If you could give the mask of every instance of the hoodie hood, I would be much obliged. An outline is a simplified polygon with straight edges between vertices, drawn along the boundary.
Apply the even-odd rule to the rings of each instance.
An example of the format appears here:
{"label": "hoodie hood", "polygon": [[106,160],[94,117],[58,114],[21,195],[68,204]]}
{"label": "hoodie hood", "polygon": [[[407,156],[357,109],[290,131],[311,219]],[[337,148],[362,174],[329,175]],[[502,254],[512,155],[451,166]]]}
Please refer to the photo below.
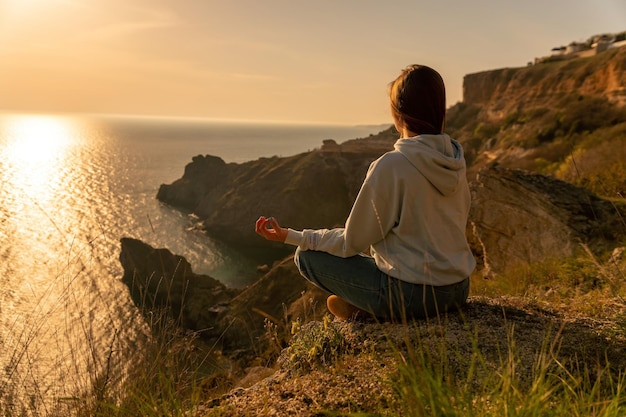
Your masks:
{"label": "hoodie hood", "polygon": [[462,147],[459,142],[451,138],[447,134],[431,135],[425,134],[414,137],[398,139],[394,145],[395,150],[401,153],[441,194],[446,195],[453,193],[458,189],[460,181],[466,174],[466,164]]}

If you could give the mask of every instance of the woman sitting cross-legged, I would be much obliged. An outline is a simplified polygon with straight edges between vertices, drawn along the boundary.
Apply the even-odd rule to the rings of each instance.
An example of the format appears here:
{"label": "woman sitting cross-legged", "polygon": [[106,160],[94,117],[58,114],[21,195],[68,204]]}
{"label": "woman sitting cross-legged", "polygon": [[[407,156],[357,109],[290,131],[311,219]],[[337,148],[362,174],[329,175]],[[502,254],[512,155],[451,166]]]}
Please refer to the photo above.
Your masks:
{"label": "woman sitting cross-legged", "polygon": [[465,233],[470,203],[470,194],[466,176],[466,166],[462,145],[444,133],[446,104],[444,82],[436,71],[426,66],[412,65],[405,69],[390,85],[390,105],[395,125],[400,135],[392,151],[386,153],[371,164],[348,218],[343,228],[298,231],[282,227],[275,218],[261,216],[256,223],[256,232],[268,240],[296,245],[295,262],[303,277],[332,294],[327,301],[328,308],[337,318],[348,319],[360,315],[372,315],[381,320],[403,320],[438,316],[463,306],[469,294],[469,276],[476,264],[468,244]]}

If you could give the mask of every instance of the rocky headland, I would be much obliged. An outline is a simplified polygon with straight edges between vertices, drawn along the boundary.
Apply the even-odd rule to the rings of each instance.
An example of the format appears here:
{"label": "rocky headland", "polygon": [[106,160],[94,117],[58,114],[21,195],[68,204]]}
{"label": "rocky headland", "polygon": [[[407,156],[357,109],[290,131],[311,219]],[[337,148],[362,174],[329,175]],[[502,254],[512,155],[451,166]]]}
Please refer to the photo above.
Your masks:
{"label": "rocky headland", "polygon": [[[223,352],[238,364],[243,380],[255,382],[254,373],[268,375],[249,366],[264,357],[274,375],[245,390],[240,389],[206,403],[204,414],[215,408],[225,415],[252,415],[262,409],[265,415],[315,415],[315,409],[348,410],[355,404],[345,404],[346,395],[362,409],[392,409],[394,398],[381,381],[394,377],[399,355],[407,354],[413,336],[423,340],[434,333],[448,342],[462,359],[478,344],[488,366],[497,367],[499,349],[513,338],[521,356],[520,372],[530,372],[550,331],[554,331],[559,361],[572,364],[577,360],[593,368],[608,366],[624,369],[624,330],[612,322],[569,314],[553,306],[518,298],[473,296],[463,314],[446,318],[443,322],[414,324],[412,336],[406,336],[407,325],[393,324],[328,322],[324,319],[326,294],[303,281],[289,256],[279,256],[254,284],[239,290],[229,289],[210,277],[195,274],[187,261],[165,249],[155,249],[135,239],[123,238],[120,258],[126,282],[137,305],[149,308],[165,304],[170,306],[183,325],[218,343]],[[470,74],[464,80],[464,101],[448,109],[448,132],[462,142],[468,153],[468,175],[473,199],[467,233],[479,264],[473,279],[505,280],[510,271],[531,266],[549,259],[563,259],[586,252],[601,268],[624,264],[621,255],[626,232],[624,196],[626,177],[622,162],[626,156],[626,47],[588,58]],[[180,180],[161,186],[156,197],[164,203],[198,216],[200,229],[216,238],[254,250],[265,250],[270,244],[254,233],[254,222],[261,214],[277,217],[283,225],[299,229],[329,227],[343,224],[370,163],[392,147],[397,135],[391,128],[374,136],[340,143],[325,141],[319,149],[288,157],[263,158],[241,164],[226,163],[217,156],[195,155]],[[303,340],[312,341],[321,327],[335,329],[342,342],[339,355],[350,372],[326,366],[324,354],[297,356]],[[626,304],[618,297],[615,303],[597,307],[608,315],[626,315]],[[295,322],[312,322],[292,338],[290,326]],[[599,151],[603,143],[611,143],[610,152]],[[267,333],[268,322],[275,327],[274,337]],[[570,175],[580,165],[589,171]],[[375,383],[367,376],[380,374]],[[593,163],[603,154],[601,165]]]}
{"label": "rocky headland", "polygon": [[255,234],[253,225],[260,215],[276,216],[283,224],[296,228],[318,228],[342,224],[347,216],[370,163],[393,146],[396,136],[390,129],[369,138],[348,141],[339,145],[333,141],[327,142],[319,149],[288,157],[263,158],[241,164],[226,163],[219,157],[208,155],[198,155],[186,166],[182,178],[171,184],[164,184],[158,189],[157,198],[162,202],[195,214],[201,221],[201,227],[209,234],[225,241],[261,249],[270,245]]}

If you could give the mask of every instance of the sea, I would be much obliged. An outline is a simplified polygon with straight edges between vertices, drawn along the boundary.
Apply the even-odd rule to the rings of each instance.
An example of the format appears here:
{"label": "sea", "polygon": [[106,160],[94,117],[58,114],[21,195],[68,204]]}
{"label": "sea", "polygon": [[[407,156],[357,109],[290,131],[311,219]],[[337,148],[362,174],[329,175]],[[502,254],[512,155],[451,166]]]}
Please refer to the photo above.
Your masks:
{"label": "sea", "polygon": [[179,179],[193,156],[210,154],[221,157],[226,162],[240,163],[264,157],[292,155],[319,148],[325,138],[340,141],[374,135],[388,126],[380,125],[337,125],[226,121],[197,119],[115,116],[1,114],[0,124],[0,410],[11,408],[29,410],[54,407],[57,402],[75,398],[93,386],[95,376],[109,371],[111,353],[131,359],[149,333],[144,319],[132,303],[127,288],[121,283],[122,269],[119,262],[120,237],[133,237],[187,258],[196,273],[209,275],[232,287],[243,287],[256,280],[258,259],[196,230],[193,226],[196,219],[156,200],[159,185]]}

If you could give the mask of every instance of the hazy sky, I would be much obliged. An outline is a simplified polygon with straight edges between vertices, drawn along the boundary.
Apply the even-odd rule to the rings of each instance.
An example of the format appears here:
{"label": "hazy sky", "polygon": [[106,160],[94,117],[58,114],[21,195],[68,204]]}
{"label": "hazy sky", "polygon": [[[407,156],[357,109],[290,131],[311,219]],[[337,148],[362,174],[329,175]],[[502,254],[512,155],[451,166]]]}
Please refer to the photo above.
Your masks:
{"label": "hazy sky", "polygon": [[387,85],[407,64],[418,63],[434,67],[444,76],[448,91],[448,106],[461,100],[463,75],[495,68],[524,66],[538,56],[547,55],[552,47],[585,40],[594,34],[626,31],[626,0],[377,0],[0,0],[0,110],[19,112],[76,112],[156,115],[237,119],[355,123],[388,123]]}

